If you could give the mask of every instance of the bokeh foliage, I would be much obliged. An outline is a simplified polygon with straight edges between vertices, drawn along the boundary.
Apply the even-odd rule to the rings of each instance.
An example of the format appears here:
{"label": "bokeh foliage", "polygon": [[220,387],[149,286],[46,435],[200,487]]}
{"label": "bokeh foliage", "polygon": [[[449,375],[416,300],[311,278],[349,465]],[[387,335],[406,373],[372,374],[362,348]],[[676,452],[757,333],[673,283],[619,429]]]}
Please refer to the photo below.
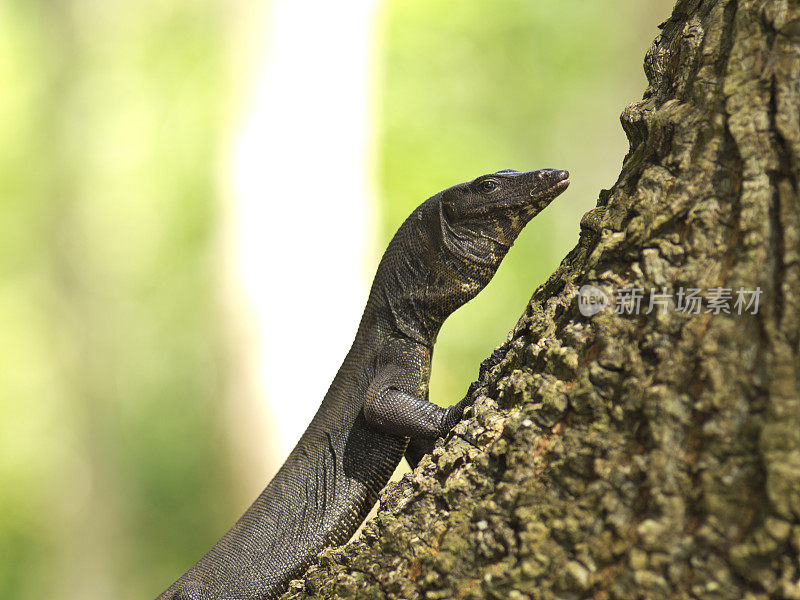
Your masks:
{"label": "bokeh foliage", "polygon": [[184,566],[186,556],[220,529],[216,510],[224,504],[227,485],[224,463],[208,442],[219,436],[219,349],[214,291],[212,235],[217,207],[216,181],[224,103],[221,89],[226,31],[221,2],[173,0],[168,2],[37,2],[10,0],[0,3],[0,269],[0,421],[0,598],[139,598],[154,594],[154,582],[165,581]]}
{"label": "bokeh foliage", "polygon": [[[231,475],[220,424],[226,359],[219,323],[216,231],[221,203],[218,182],[228,110],[227,47],[237,33],[228,16],[234,5],[217,0],[142,0],[128,2],[5,0],[0,3],[0,497],[0,598],[146,598],[181,571],[187,559],[229,524]],[[599,188],[609,186],[626,148],[616,115],[643,87],[641,57],[668,0],[561,0],[557,3],[528,0],[388,0],[381,11],[382,43],[377,163],[381,194],[381,233],[386,241],[410,210],[431,193],[489,170],[553,166],[572,170],[573,187],[528,228],[488,290],[445,325],[435,357],[432,399],[447,403],[460,397],[483,359],[514,324],[532,291],[576,240],[579,215],[594,204]]]}

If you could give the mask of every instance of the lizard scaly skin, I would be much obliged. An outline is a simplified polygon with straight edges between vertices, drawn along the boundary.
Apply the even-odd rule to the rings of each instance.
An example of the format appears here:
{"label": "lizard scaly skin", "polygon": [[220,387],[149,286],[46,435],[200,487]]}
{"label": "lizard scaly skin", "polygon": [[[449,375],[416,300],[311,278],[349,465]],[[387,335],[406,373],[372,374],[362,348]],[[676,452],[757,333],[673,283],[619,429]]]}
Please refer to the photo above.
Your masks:
{"label": "lizard scaly skin", "polygon": [[428,401],[428,386],[433,345],[443,321],[487,285],[522,228],[568,186],[568,172],[548,169],[528,172],[502,170],[453,187],[434,195],[413,211],[391,240],[378,268],[354,342],[311,423],[277,474],[234,526],[200,560],[162,594],[158,600],[194,600],[269,599],[278,597],[324,547],[346,542],[362,522],[405,453],[413,467],[438,436],[446,434],[461,418],[467,398],[446,410]]}

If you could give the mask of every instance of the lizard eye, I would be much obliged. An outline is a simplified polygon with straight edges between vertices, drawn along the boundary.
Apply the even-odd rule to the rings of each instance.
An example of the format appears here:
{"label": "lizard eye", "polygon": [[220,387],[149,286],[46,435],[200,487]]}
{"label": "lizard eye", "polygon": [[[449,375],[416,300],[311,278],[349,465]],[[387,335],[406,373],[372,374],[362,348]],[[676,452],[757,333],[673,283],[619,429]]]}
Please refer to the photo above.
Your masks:
{"label": "lizard eye", "polygon": [[489,193],[493,191],[498,188],[499,184],[497,180],[493,179],[485,179],[479,183],[478,187],[481,192],[485,193]]}

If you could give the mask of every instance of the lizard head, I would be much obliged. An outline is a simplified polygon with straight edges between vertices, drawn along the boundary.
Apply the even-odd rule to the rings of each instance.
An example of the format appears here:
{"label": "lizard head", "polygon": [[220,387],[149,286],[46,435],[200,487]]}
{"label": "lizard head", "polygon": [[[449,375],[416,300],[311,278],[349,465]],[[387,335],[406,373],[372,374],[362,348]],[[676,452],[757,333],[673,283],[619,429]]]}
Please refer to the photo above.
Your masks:
{"label": "lizard head", "polygon": [[440,201],[440,219],[445,244],[465,258],[472,258],[483,263],[509,248],[527,223],[569,186],[569,173],[563,170],[547,169],[525,172],[506,169],[482,176],[443,191]]}
{"label": "lizard head", "polygon": [[434,195],[417,208],[398,230],[382,259],[371,295],[389,303],[391,312],[399,329],[420,343],[431,344],[447,316],[475,296],[489,283],[512,244],[525,225],[569,186],[568,171],[545,169],[527,172],[504,170],[482,176]]}

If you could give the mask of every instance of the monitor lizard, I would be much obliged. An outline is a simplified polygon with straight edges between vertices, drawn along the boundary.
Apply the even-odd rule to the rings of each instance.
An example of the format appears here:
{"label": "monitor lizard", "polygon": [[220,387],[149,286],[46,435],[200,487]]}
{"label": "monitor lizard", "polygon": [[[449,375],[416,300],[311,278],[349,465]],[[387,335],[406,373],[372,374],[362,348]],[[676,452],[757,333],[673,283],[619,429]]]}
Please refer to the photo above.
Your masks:
{"label": "monitor lizard", "polygon": [[414,467],[438,436],[446,434],[460,420],[469,397],[445,409],[427,400],[433,346],[442,323],[451,313],[477,295],[488,284],[522,228],[569,185],[568,171],[546,169],[527,172],[502,170],[444,190],[422,203],[402,224],[388,246],[379,265],[354,342],[311,423],[277,474],[231,529],[198,562],[159,596],[158,600],[272,599],[278,597],[324,547],[346,542],[363,521],[404,455]]}

